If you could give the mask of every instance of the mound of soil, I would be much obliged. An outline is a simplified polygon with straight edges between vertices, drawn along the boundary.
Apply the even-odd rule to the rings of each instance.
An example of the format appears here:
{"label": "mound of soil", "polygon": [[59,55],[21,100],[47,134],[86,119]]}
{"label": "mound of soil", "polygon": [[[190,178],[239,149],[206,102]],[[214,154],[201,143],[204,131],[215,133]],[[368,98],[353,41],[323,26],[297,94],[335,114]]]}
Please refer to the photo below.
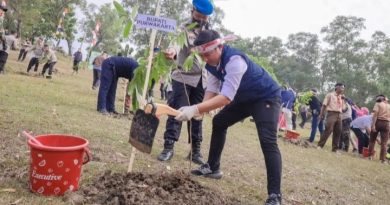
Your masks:
{"label": "mound of soil", "polygon": [[181,172],[157,174],[133,173],[112,173],[108,171],[91,184],[83,187],[79,193],[84,194],[84,202],[90,204],[126,205],[130,204],[135,205],[139,204],[162,205],[204,204],[225,204],[227,205],[240,204],[240,201],[229,197],[224,196],[220,193],[214,190],[205,187],[190,178],[189,175]]}

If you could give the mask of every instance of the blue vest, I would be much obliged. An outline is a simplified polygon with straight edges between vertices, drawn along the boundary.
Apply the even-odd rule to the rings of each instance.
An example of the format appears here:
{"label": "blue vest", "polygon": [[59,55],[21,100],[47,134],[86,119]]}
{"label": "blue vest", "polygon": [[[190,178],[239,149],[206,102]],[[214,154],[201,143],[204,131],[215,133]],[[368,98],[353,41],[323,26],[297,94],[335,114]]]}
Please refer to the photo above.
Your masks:
{"label": "blue vest", "polygon": [[282,107],[286,108],[290,110],[293,110],[293,105],[295,100],[295,96],[293,91],[289,90],[285,90],[281,91],[281,97]]}
{"label": "blue vest", "polygon": [[206,70],[220,80],[223,84],[226,73],[225,68],[226,65],[229,61],[232,56],[237,55],[241,56],[245,61],[247,65],[247,69],[242,78],[239,87],[235,96],[233,102],[239,103],[244,102],[253,102],[259,100],[263,100],[272,98],[281,97],[281,92],[280,87],[264,69],[260,66],[256,64],[252,61],[243,53],[229,46],[224,45],[222,52],[220,66],[219,70],[214,66],[206,65]]}
{"label": "blue vest", "polygon": [[116,77],[122,77],[131,80],[133,77],[134,70],[138,67],[138,65],[137,61],[131,58],[127,57],[118,56],[108,57],[109,62],[114,66],[115,72]]}

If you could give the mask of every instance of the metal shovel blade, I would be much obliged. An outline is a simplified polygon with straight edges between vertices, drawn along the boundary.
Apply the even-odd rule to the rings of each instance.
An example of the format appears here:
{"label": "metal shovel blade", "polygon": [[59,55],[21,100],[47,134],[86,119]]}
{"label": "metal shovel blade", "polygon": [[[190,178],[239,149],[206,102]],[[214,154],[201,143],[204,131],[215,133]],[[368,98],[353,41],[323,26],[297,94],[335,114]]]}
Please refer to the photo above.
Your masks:
{"label": "metal shovel blade", "polygon": [[129,143],[140,151],[146,153],[150,154],[151,152],[154,139],[159,123],[159,119],[156,117],[154,113],[149,114],[144,111],[145,110],[138,109],[135,114],[135,115],[132,120],[131,128],[130,132]]}

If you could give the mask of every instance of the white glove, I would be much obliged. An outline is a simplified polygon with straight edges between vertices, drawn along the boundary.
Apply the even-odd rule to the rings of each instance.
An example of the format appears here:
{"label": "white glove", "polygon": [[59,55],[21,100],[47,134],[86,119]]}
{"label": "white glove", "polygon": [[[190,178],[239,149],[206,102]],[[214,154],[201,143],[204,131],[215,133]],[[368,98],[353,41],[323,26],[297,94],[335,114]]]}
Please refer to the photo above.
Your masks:
{"label": "white glove", "polygon": [[195,115],[199,115],[199,111],[196,105],[191,105],[193,106],[185,106],[180,108],[179,110],[181,113],[177,116],[175,118],[176,120],[181,121],[188,121],[192,119]]}

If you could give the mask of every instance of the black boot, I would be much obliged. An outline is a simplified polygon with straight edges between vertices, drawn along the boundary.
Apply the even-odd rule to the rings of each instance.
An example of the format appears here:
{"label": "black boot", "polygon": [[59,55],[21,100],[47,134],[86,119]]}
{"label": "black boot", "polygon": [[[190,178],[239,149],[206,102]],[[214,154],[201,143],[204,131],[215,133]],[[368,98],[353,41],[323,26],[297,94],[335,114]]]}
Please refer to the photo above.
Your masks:
{"label": "black boot", "polygon": [[282,197],[281,199],[281,194],[278,194],[272,193],[270,194],[269,195],[269,196],[264,205],[281,205]]}
{"label": "black boot", "polygon": [[174,144],[175,141],[171,140],[165,140],[164,144],[164,148],[160,155],[156,158],[160,161],[166,161],[170,160],[173,156],[174,152],[173,150]]}
{"label": "black boot", "polygon": [[[192,144],[192,162],[193,162],[200,165],[204,164],[202,155],[200,151],[201,147],[201,141],[193,141]],[[190,153],[188,156],[188,159],[190,159]]]}

